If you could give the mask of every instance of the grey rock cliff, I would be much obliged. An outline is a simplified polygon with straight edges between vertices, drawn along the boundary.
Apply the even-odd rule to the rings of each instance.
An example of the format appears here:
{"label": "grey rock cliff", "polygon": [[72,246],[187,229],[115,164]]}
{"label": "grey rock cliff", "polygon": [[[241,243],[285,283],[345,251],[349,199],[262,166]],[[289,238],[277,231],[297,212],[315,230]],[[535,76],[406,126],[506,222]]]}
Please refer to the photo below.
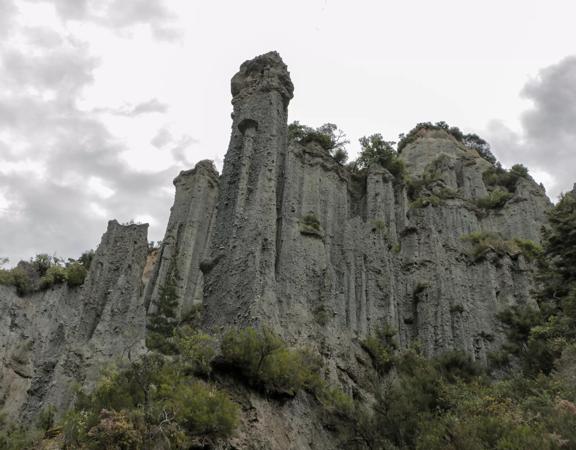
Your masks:
{"label": "grey rock cliff", "polygon": [[0,411],[25,420],[32,418],[49,405],[53,405],[61,412],[73,401],[74,384],[89,385],[95,383],[105,365],[135,356],[144,350],[145,328],[145,310],[141,297],[141,277],[147,253],[147,225],[120,225],[115,221],[111,221],[93,260],[84,285],[80,288],[57,287],[22,298],[17,296],[13,288],[0,287]]}
{"label": "grey rock cliff", "polygon": [[[482,364],[503,343],[503,334],[495,314],[509,305],[532,302],[533,266],[522,254],[504,254],[488,251],[483,259],[474,261],[464,235],[480,231],[498,232],[503,239],[523,238],[538,242],[550,203],[541,186],[528,179],[520,180],[512,197],[500,209],[482,210],[475,203],[489,192],[482,175],[492,164],[442,131],[426,131],[403,149],[401,156],[413,181],[435,172],[421,195],[442,200],[422,208],[410,201],[407,184],[376,164],[361,175],[349,172],[314,142],[304,146],[287,142],[287,109],[294,89],[286,66],[274,51],[245,62],[232,80],[233,119],[230,142],[221,177],[205,160],[175,178],[176,196],[162,246],[147,258],[146,227],[110,222],[82,289],[57,288],[20,299],[12,289],[0,286],[0,407],[12,415],[31,416],[50,403],[62,408],[72,402],[71,382],[92,384],[104,363],[144,352],[146,312],[153,313],[162,288],[171,277],[175,278],[181,318],[197,304],[204,305],[203,328],[217,335],[234,326],[269,326],[293,344],[312,348],[323,357],[326,378],[361,399],[371,400],[365,384],[373,372],[369,358],[359,342],[386,324],[395,327],[401,348],[418,342],[428,356],[454,349],[464,350]],[[305,393],[282,405],[272,403],[258,394],[247,392],[242,428],[232,442],[235,448],[291,449],[333,449],[338,445],[323,424],[316,403]]]}
{"label": "grey rock cliff", "polygon": [[205,323],[211,329],[219,329],[233,325],[245,325],[260,321],[266,323],[279,323],[279,313],[275,279],[278,230],[281,226],[277,219],[282,196],[287,142],[287,106],[293,92],[293,87],[286,67],[277,53],[271,52],[244,63],[232,80],[233,105],[234,109],[230,143],[225,159],[209,256],[211,263],[204,266],[205,285],[204,300],[206,310]]}

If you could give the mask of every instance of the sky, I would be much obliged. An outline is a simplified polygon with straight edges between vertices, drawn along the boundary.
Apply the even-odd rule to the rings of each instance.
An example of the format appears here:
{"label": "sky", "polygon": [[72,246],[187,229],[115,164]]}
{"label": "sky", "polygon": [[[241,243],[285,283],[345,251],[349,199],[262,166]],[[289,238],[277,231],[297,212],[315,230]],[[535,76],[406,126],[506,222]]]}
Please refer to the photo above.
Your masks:
{"label": "sky", "polygon": [[109,219],[150,223],[149,240],[162,240],[174,194],[173,177],[203,159],[214,159],[220,169],[228,143],[231,123],[230,79],[243,61],[271,50],[278,50],[289,68],[296,94],[289,107],[289,119],[313,126],[334,122],[347,134],[352,158],[359,149],[358,137],[378,132],[391,141],[422,121],[443,121],[484,137],[504,166],[523,162],[554,200],[576,182],[576,27],[572,26],[576,11],[574,0],[523,1],[419,0],[290,0],[199,1],[193,0],[0,0],[0,257],[10,258],[9,266],[40,253],[76,258],[85,250],[97,247]]}

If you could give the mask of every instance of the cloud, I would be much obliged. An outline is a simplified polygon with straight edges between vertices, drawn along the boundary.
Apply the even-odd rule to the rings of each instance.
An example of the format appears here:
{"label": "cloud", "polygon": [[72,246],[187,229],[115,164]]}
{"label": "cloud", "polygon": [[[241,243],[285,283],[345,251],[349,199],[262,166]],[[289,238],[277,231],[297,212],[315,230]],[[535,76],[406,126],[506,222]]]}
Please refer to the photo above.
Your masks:
{"label": "cloud", "polygon": [[174,26],[175,17],[169,10],[163,0],[27,0],[33,2],[48,2],[54,4],[56,10],[62,19],[67,20],[90,22],[119,31],[138,25],[145,25],[149,26],[154,35],[159,39],[170,40],[176,39],[180,35],[180,31]]}
{"label": "cloud", "polygon": [[0,37],[3,37],[9,35],[11,31],[13,26],[12,19],[16,12],[16,8],[12,0],[2,0],[0,3]]}
{"label": "cloud", "polygon": [[162,114],[168,112],[169,106],[165,103],[161,103],[156,97],[151,99],[137,104],[133,106],[125,106],[121,108],[99,108],[93,111],[99,113],[109,113],[115,115],[127,117],[136,117],[144,114],[157,113]]}
{"label": "cloud", "polygon": [[[54,32],[50,29],[16,26],[14,20],[6,22],[6,16],[0,15],[0,21],[12,26],[16,44],[6,43],[0,48],[0,227],[1,257],[9,256],[12,264],[40,253],[55,253],[64,257],[77,257],[83,250],[96,247],[110,217],[124,222],[141,217],[153,218],[150,231],[153,236],[162,236],[172,198],[165,186],[172,186],[171,180],[184,166],[178,160],[165,169],[152,172],[138,171],[131,167],[122,156],[127,149],[123,141],[111,133],[96,111],[81,109],[78,104],[86,87],[92,83],[99,61],[91,53],[87,43],[76,40],[68,34]],[[168,107],[155,98],[123,109],[122,115],[134,121],[146,113],[166,112]],[[62,7],[71,8],[68,14],[83,16],[93,2],[60,2]],[[137,18],[135,13],[128,9],[122,13],[122,23],[144,19],[149,12]],[[0,0],[0,14],[8,4]]]}
{"label": "cloud", "polygon": [[522,133],[516,133],[497,120],[489,124],[487,135],[498,157],[507,165],[522,161],[532,171],[537,173],[546,185],[549,195],[554,198],[562,192],[570,191],[576,179],[576,97],[576,56],[570,56],[555,64],[541,70],[537,77],[529,81],[521,91],[521,95],[532,102],[532,107],[521,116]]}

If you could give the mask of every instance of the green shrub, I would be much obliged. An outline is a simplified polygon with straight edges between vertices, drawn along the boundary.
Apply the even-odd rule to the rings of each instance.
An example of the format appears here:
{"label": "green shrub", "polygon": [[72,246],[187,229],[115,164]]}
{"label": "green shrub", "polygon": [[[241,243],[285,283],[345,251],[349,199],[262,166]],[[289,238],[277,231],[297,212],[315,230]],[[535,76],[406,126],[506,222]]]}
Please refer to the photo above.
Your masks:
{"label": "green shrub", "polygon": [[217,355],[217,341],[212,337],[199,331],[195,331],[187,327],[186,329],[180,330],[176,333],[176,345],[180,357],[180,361],[187,370],[194,374],[204,376],[209,376],[212,371],[212,363]]}
{"label": "green shrub", "polygon": [[472,360],[471,356],[461,351],[450,351],[442,354],[434,359],[434,364],[441,375],[449,382],[453,383],[460,380],[465,381],[469,381],[483,374],[483,370],[481,366]]}
{"label": "green shrub", "polygon": [[394,365],[394,354],[397,349],[397,344],[395,339],[396,331],[387,324],[382,328],[377,330],[374,334],[369,336],[361,342],[362,347],[367,351],[371,358],[375,369],[381,375],[386,375]]}
{"label": "green shrub", "polygon": [[538,244],[531,240],[526,239],[522,239],[517,238],[513,241],[518,247],[522,253],[527,259],[531,261],[536,260],[543,254],[542,246]]}
{"label": "green shrub", "polygon": [[520,254],[522,251],[521,249],[514,240],[504,240],[496,233],[483,231],[479,231],[462,236],[461,239],[472,244],[470,255],[475,261],[481,261],[491,250],[501,257],[506,255],[513,256]]}
{"label": "green shrub", "polygon": [[70,287],[74,287],[79,286],[83,284],[87,275],[87,271],[86,267],[82,264],[78,262],[73,262],[66,267],[66,279],[67,283]]}
{"label": "green shrub", "polygon": [[481,198],[476,200],[476,204],[479,208],[488,209],[499,209],[503,207],[512,196],[513,195],[509,192],[499,188],[497,188],[490,192],[487,197]]}
{"label": "green shrub", "polygon": [[41,431],[37,429],[23,425],[17,424],[10,421],[2,414],[0,414],[0,449],[5,450],[33,450],[38,448],[38,445],[42,435]]}
{"label": "green shrub", "polygon": [[319,219],[316,216],[313,212],[309,212],[300,219],[299,223],[300,233],[304,235],[322,238],[323,235]]}
{"label": "green shrub", "polygon": [[396,143],[383,140],[382,134],[374,134],[372,135],[363,137],[359,139],[361,147],[360,153],[356,163],[357,169],[362,170],[366,169],[372,164],[378,164],[389,171],[397,179],[403,180],[405,175],[405,167],[403,161],[398,158],[398,155],[393,146]]}
{"label": "green shrub", "polygon": [[415,209],[420,208],[424,208],[430,206],[435,207],[439,206],[443,203],[441,199],[437,196],[432,194],[433,195],[423,196],[419,197],[410,204],[410,207]]}
{"label": "green shrub", "polygon": [[313,142],[317,143],[319,145],[331,155],[335,156],[337,150],[345,151],[344,146],[349,143],[345,135],[335,124],[327,123],[315,129],[301,124],[297,120],[288,125],[288,137],[289,141],[295,141],[303,145]]}
{"label": "green shrub", "polygon": [[333,153],[333,157],[336,162],[342,165],[345,164],[348,158],[348,154],[346,150],[342,148],[337,148]]}
{"label": "green shrub", "polygon": [[13,274],[12,270],[0,269],[0,285],[6,285],[10,286],[15,284],[14,274]]}
{"label": "green shrub", "polygon": [[223,392],[203,382],[184,383],[173,391],[166,404],[167,408],[170,408],[179,423],[190,436],[199,436],[211,438],[227,438],[233,433],[239,422],[239,407]]}
{"label": "green shrub", "polygon": [[30,294],[34,291],[34,286],[31,278],[28,272],[18,265],[16,268],[12,269],[13,283],[16,288],[18,295],[23,296]]}
{"label": "green shrub", "polygon": [[40,278],[39,287],[43,290],[51,288],[55,285],[65,283],[67,278],[67,272],[65,268],[61,266],[57,265],[51,265],[46,271],[44,275]]}
{"label": "green shrub", "polygon": [[179,304],[179,298],[177,286],[178,273],[174,264],[172,264],[169,270],[164,283],[160,288],[158,298],[154,303],[155,308],[152,313],[148,314],[147,321],[147,327],[146,344],[149,349],[156,350],[165,354],[173,354],[178,351],[172,339],[175,329],[178,323],[177,312]]}
{"label": "green shrub", "polygon": [[483,174],[484,183],[489,187],[499,187],[508,192],[515,193],[517,184],[521,178],[530,179],[527,168],[520,164],[516,164],[509,170],[504,169],[500,164],[497,164],[486,170]]}
{"label": "green shrub", "polygon": [[221,348],[223,361],[227,364],[238,369],[250,384],[261,388],[266,391],[293,395],[301,389],[310,386],[319,369],[319,361],[307,352],[288,348],[283,340],[273,332],[266,328],[257,330],[252,327],[239,330],[231,330],[226,333],[222,341]]}

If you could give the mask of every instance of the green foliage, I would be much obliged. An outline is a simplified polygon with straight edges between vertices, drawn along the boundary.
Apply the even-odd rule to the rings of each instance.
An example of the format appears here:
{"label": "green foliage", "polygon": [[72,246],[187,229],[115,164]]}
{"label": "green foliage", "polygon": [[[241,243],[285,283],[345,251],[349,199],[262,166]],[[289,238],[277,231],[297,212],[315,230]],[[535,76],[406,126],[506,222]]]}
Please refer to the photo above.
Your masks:
{"label": "green foliage", "polygon": [[66,267],[66,280],[69,286],[74,287],[79,286],[83,284],[86,278],[87,274],[87,269],[82,263],[78,262],[73,262]]}
{"label": "green foliage", "polygon": [[[335,124],[327,123],[315,129],[301,124],[297,120],[288,125],[288,137],[289,141],[295,141],[303,145],[314,142],[319,145],[331,155],[337,158],[341,164],[346,160],[342,160],[344,154],[347,156],[344,148],[349,142],[344,134]],[[339,149],[338,156],[335,155]]]}
{"label": "green foliage", "polygon": [[186,370],[193,374],[201,376],[209,376],[212,371],[212,363],[218,353],[217,342],[213,337],[199,331],[195,331],[188,327],[177,331],[176,336],[176,345],[181,363]]}
{"label": "green foliage", "polygon": [[15,423],[8,420],[4,415],[0,415],[0,450],[33,450],[38,448],[38,443],[42,435],[40,430]]}
{"label": "green foliage", "polygon": [[223,392],[208,384],[202,382],[184,383],[172,391],[167,400],[166,405],[173,413],[185,431],[192,436],[203,436],[211,438],[229,437],[233,433],[239,422],[239,407]]}
{"label": "green foliage", "polygon": [[204,358],[198,359],[199,334],[180,337],[183,350],[180,358],[168,359],[156,354],[149,354],[122,370],[112,368],[105,372],[94,390],[89,394],[79,392],[75,408],[66,414],[62,422],[65,441],[70,448],[124,448],[129,449],[152,448],[189,448],[192,439],[197,438],[212,440],[230,437],[239,422],[239,408],[227,395],[212,384],[199,381],[190,376],[189,370],[207,362]]}
{"label": "green foliage", "polygon": [[15,285],[15,281],[13,272],[12,270],[0,269],[0,285]]}
{"label": "green foliage", "polygon": [[93,260],[95,254],[94,250],[89,250],[82,253],[82,254],[78,259],[78,263],[79,263],[88,271],[90,267]]}
{"label": "green foliage", "polygon": [[514,193],[516,191],[516,187],[520,179],[530,179],[527,168],[520,164],[513,165],[510,170],[504,169],[499,163],[487,169],[483,174],[483,180],[487,187],[492,188],[500,188],[510,193]]}
{"label": "green foliage", "polygon": [[480,156],[493,164],[496,163],[496,159],[492,153],[491,154],[490,146],[487,142],[475,134],[463,134],[458,127],[451,127],[445,122],[441,121],[434,124],[427,122],[417,124],[407,135],[401,134],[398,146],[398,154],[409,144],[415,141],[422,135],[424,131],[431,130],[443,130],[460,142],[466,147],[477,151]]}
{"label": "green foliage", "polygon": [[385,375],[390,371],[394,364],[394,354],[397,349],[397,344],[394,338],[396,331],[392,327],[386,324],[382,328],[377,330],[374,334],[369,336],[361,342],[363,348],[367,351],[371,358],[375,369],[381,375]]}
{"label": "green foliage", "polygon": [[149,349],[155,350],[165,354],[173,354],[178,351],[172,339],[173,334],[178,322],[177,311],[179,304],[179,297],[177,287],[178,274],[175,265],[172,264],[164,283],[160,288],[158,298],[154,303],[155,308],[152,313],[148,314],[147,321],[147,327],[146,344]]}
{"label": "green foliage", "polygon": [[436,207],[442,205],[442,200],[436,195],[432,194],[432,195],[418,197],[417,199],[410,204],[410,207],[415,209],[420,208],[424,208],[429,206]]}
{"label": "green foliage", "polygon": [[533,261],[538,259],[542,256],[543,252],[542,246],[529,239],[521,239],[517,238],[513,240],[522,253],[528,260]]}
{"label": "green foliage", "polygon": [[40,289],[44,290],[52,287],[57,284],[62,284],[66,282],[67,277],[67,273],[65,268],[59,265],[52,265],[46,270],[44,275],[40,278],[39,285]]}
{"label": "green foliage", "polygon": [[500,188],[497,188],[490,192],[489,192],[488,196],[476,200],[476,204],[479,208],[488,209],[499,209],[503,207],[512,196],[512,193],[509,192]]}
{"label": "green foliage", "polygon": [[142,448],[145,440],[144,434],[135,421],[133,416],[125,411],[109,411],[104,409],[99,412],[99,421],[87,432],[88,444],[87,448],[96,450],[101,449],[138,450]]}
{"label": "green foliage", "polygon": [[18,295],[23,296],[30,294],[36,291],[48,289],[56,285],[66,283],[71,287],[79,286],[83,284],[87,273],[87,267],[82,263],[70,259],[65,265],[61,259],[44,254],[40,254],[29,261],[20,261],[17,266],[10,270],[0,269],[0,284],[7,285],[11,285],[16,287]]}
{"label": "green foliage", "polygon": [[359,170],[367,169],[372,164],[378,164],[389,171],[397,179],[403,180],[405,176],[405,167],[403,161],[398,158],[398,154],[394,149],[394,142],[385,141],[380,133],[360,138],[361,151],[357,160],[356,165]]}
{"label": "green foliage", "polygon": [[37,422],[39,429],[44,430],[42,431],[47,431],[52,428],[55,424],[55,416],[56,410],[53,405],[49,405],[42,410],[38,417]]}
{"label": "green foliage", "polygon": [[[472,244],[470,255],[475,261],[479,261],[485,258],[490,252],[494,252],[499,256],[503,256],[507,255],[513,257],[522,253],[526,248],[526,244],[524,249],[520,246],[526,243],[519,244],[517,240],[503,240],[500,235],[496,233],[483,231],[478,231],[462,236],[461,239]],[[530,258],[534,249],[529,244],[528,247],[527,257]]]}
{"label": "green foliage", "polygon": [[300,233],[304,235],[321,238],[323,237],[322,229],[318,218],[313,212],[309,212],[300,219],[299,224]]}
{"label": "green foliage", "polygon": [[267,392],[295,395],[299,390],[311,386],[319,369],[319,361],[308,352],[301,350],[290,349],[280,337],[267,328],[260,329],[246,328],[239,330],[231,330],[226,333],[222,341],[221,347],[222,357],[225,364],[237,368],[240,372],[251,385],[261,388]]}
{"label": "green foliage", "polygon": [[337,148],[333,153],[333,157],[335,161],[342,165],[345,164],[348,159],[348,154],[346,150],[342,148]]}

